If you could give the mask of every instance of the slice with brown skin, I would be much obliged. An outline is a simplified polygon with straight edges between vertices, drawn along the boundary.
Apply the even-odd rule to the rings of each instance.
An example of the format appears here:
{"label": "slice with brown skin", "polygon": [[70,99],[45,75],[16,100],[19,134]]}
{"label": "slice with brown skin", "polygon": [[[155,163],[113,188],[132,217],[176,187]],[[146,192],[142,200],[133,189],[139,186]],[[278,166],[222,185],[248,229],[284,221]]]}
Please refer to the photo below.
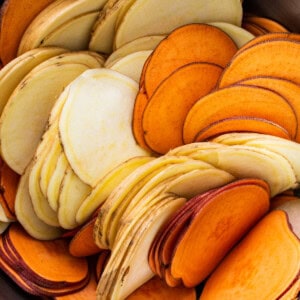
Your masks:
{"label": "slice with brown skin", "polygon": [[[200,99],[193,106],[190,110],[185,120],[183,131],[184,143],[190,143],[194,141],[197,135],[202,129],[219,120],[235,117],[259,118],[267,120],[277,124],[287,130],[287,131],[292,138],[295,138],[297,130],[297,120],[293,109],[289,103],[281,96],[270,90],[262,88],[250,86],[236,85],[217,90]],[[285,118],[281,118],[283,113],[285,114]]]}
{"label": "slice with brown skin", "polygon": [[[290,223],[289,214],[279,210],[271,212],[258,223],[220,264],[208,280],[200,297],[201,300],[217,299],[221,299],[225,300],[230,299],[281,299],[295,283],[299,282],[300,256],[300,244],[299,239],[293,231],[293,224]],[[289,299],[295,299],[298,291],[296,289]]]}
{"label": "slice with brown skin", "polygon": [[185,118],[191,108],[197,100],[211,92],[215,87],[223,69],[223,68],[217,65],[209,63],[199,63],[187,64],[177,69],[160,84],[149,100],[143,115],[142,124],[146,143],[154,152],[163,154],[173,148],[183,144],[182,130]]}
{"label": "slice with brown skin", "polygon": [[[260,76],[262,77],[256,77],[243,80],[238,83],[240,84],[247,85],[251,85],[260,87],[267,88],[283,96],[293,108],[298,122],[300,121],[300,101],[298,101],[300,94],[300,85],[288,80],[280,78],[272,77],[266,77]],[[297,133],[295,139],[296,142],[300,142],[300,130],[297,130]]]}
{"label": "slice with brown skin", "polygon": [[207,140],[219,135],[226,133],[233,132],[255,132],[264,134],[268,134],[280,137],[287,139],[292,139],[286,129],[277,124],[267,120],[259,118],[253,117],[242,117],[231,117],[216,121],[210,124],[198,132],[195,139],[195,142],[199,142]]}
{"label": "slice with brown skin", "polygon": [[280,40],[271,40],[259,43],[247,48],[243,51],[240,51],[231,61],[224,70],[219,82],[219,88],[231,85],[239,81],[255,76],[265,76],[276,77],[290,80],[300,84],[299,68],[300,62],[299,58],[300,52],[300,42],[288,39],[282,39]]}
{"label": "slice with brown skin", "polygon": [[41,0],[37,1],[31,0],[7,0],[2,4],[1,11],[1,27],[0,46],[1,60],[5,66],[6,64],[16,57],[18,49],[22,36],[25,31],[27,27],[36,16],[46,7],[55,0]]}
{"label": "slice with brown skin", "polygon": [[269,192],[268,185],[261,180],[245,179],[225,186],[219,189],[210,196],[202,198],[193,212],[191,216],[191,221],[179,240],[176,244],[172,257],[171,268],[171,274],[176,278],[181,278],[185,286],[190,287],[195,286],[204,280],[213,270],[229,251],[240,239],[269,209]]}
{"label": "slice with brown skin", "polygon": [[126,300],[137,300],[160,299],[184,300],[196,300],[196,290],[193,288],[188,288],[182,287],[172,288],[167,285],[163,280],[156,276],[151,279],[139,288],[126,298]]}
{"label": "slice with brown skin", "polygon": [[264,29],[257,25],[257,24],[246,21],[243,21],[242,28],[243,28],[254,35],[255,37],[263,35],[267,33],[268,32],[264,30]]}
{"label": "slice with brown skin", "polygon": [[237,52],[237,47],[231,38],[223,31],[217,27],[206,24],[189,24],[176,29],[165,39],[157,46],[152,55],[147,67],[145,75],[145,86],[148,97],[151,97],[158,85],[175,70],[179,67],[192,62],[202,62],[213,63],[223,67],[227,64],[232,57]]}
{"label": "slice with brown skin", "polygon": [[100,279],[107,262],[110,256],[110,251],[108,250],[102,250],[98,255],[95,267],[95,272],[97,281],[98,283]]}

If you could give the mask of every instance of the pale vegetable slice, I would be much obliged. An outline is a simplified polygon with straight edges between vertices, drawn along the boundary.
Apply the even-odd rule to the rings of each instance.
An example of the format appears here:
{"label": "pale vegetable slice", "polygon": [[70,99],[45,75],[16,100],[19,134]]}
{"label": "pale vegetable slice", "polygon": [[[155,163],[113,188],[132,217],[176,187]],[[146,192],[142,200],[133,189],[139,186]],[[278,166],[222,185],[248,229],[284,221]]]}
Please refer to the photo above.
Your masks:
{"label": "pale vegetable slice", "polygon": [[10,223],[11,222],[6,222],[0,221],[0,234],[1,234],[9,227]]}
{"label": "pale vegetable slice", "polygon": [[76,216],[78,209],[83,201],[91,191],[91,187],[80,180],[69,166],[66,171],[61,185],[58,202],[58,209],[57,214],[59,223],[62,228],[69,229],[73,229],[80,225],[76,221]]}
{"label": "pale vegetable slice", "polygon": [[80,0],[76,1],[70,0],[56,0],[42,11],[27,28],[21,40],[18,51],[18,55],[19,55],[31,49],[39,47],[44,38],[58,27],[72,19],[82,14],[95,11],[99,11],[105,4],[106,0],[96,0],[92,1],[88,0]]}
{"label": "pale vegetable slice", "polygon": [[69,164],[65,155],[63,151],[59,157],[54,171],[50,179],[47,189],[47,199],[50,206],[53,210],[57,212],[58,208],[58,204],[59,198],[60,188],[66,171],[69,165]]}
{"label": "pale vegetable slice", "polygon": [[239,0],[230,0],[222,1],[222,6],[218,0],[206,1],[208,0],[190,0],[184,1],[178,0],[172,1],[172,6],[168,0],[146,0],[142,1],[137,1],[130,7],[120,23],[116,31],[115,42],[115,47],[116,49],[130,41],[142,36],[161,34],[167,34],[176,28],[183,25],[191,23],[228,22],[240,26],[242,18],[242,6]]}
{"label": "pale vegetable slice", "polygon": [[113,42],[115,34],[115,28],[119,12],[125,4],[132,1],[130,0],[116,0],[114,1],[108,1],[104,8],[100,12],[98,19],[95,24],[90,41],[89,45],[89,49],[97,52],[109,54],[113,51]]}
{"label": "pale vegetable slice", "polygon": [[156,35],[152,36],[146,36],[138,38],[132,41],[113,51],[106,60],[104,66],[106,67],[113,64],[113,63],[126,56],[129,54],[140,51],[149,50],[154,50],[157,45],[167,36],[164,35]]}
{"label": "pale vegetable slice", "polygon": [[44,61],[52,57],[63,53],[67,51],[67,50],[55,47],[50,47],[46,48],[42,48],[36,49],[31,50],[16,58],[2,68],[0,72],[0,88],[1,92],[0,99],[0,115],[14,90],[23,78],[35,67]]}
{"label": "pale vegetable slice", "polygon": [[93,25],[98,17],[99,12],[97,11],[95,12],[87,13],[74,18],[68,21],[53,31],[43,39],[40,46],[42,47],[47,46],[57,46],[69,49],[74,51],[77,50],[84,50],[88,48],[90,38]]}
{"label": "pale vegetable slice", "polygon": [[68,160],[73,170],[82,181],[91,186],[94,187],[100,179],[120,163],[134,156],[149,155],[147,152],[137,145],[134,139],[131,128],[133,107],[135,98],[138,88],[138,84],[133,80],[117,72],[107,69],[97,69],[87,71],[76,79],[76,83],[71,88],[67,99],[62,111],[59,122],[59,127],[62,144]]}
{"label": "pale vegetable slice", "polygon": [[144,64],[147,59],[152,52],[152,50],[147,50],[143,51],[140,51],[132,53],[122,58],[115,62],[111,65],[108,65],[107,68],[111,68],[110,69],[118,72],[131,78],[137,82],[139,82]]}
{"label": "pale vegetable slice", "polygon": [[88,220],[89,218],[100,205],[106,200],[113,190],[115,188],[120,184],[122,180],[126,178],[130,173],[140,166],[155,158],[147,156],[139,156],[130,159],[122,163],[109,172],[105,177],[100,180],[90,194],[88,195],[79,208],[76,216],[76,220],[78,223],[82,223]]}
{"label": "pale vegetable slice", "polygon": [[47,197],[47,190],[49,183],[50,180],[55,169],[58,159],[60,155],[63,150],[60,143],[59,137],[57,134],[49,150],[45,156],[41,169],[40,173],[39,184],[42,192],[45,197]]}
{"label": "pale vegetable slice", "polygon": [[54,227],[47,224],[40,220],[36,214],[33,208],[29,192],[29,175],[30,167],[28,167],[25,172],[21,177],[16,196],[15,205],[15,209],[16,215],[18,220],[27,232],[33,237],[42,240],[51,240],[60,237],[63,231],[58,227]]}
{"label": "pale vegetable slice", "polygon": [[[160,201],[145,213],[142,218],[136,221],[134,227],[128,226],[126,231],[113,250],[107,265],[102,275],[103,280],[100,280],[97,289],[97,295],[105,300],[107,296],[116,299],[124,299],[136,289],[152,277],[153,275],[148,263],[148,252],[155,236],[163,225],[185,202],[185,198],[176,198],[171,197]],[[118,261],[113,264],[114,260]],[[107,282],[106,278],[110,278]]]}
{"label": "pale vegetable slice", "polygon": [[43,68],[38,65],[39,71],[34,71],[34,69],[22,80],[14,91],[4,109],[0,121],[1,154],[8,165],[17,173],[22,174],[24,170],[32,158],[45,128],[51,109],[59,95],[67,85],[88,68],[87,66],[74,63],[67,63],[63,64],[56,64]]}
{"label": "pale vegetable slice", "polygon": [[238,48],[240,48],[248,42],[255,37],[253,34],[241,27],[233,24],[222,22],[214,22],[208,24],[215,26],[219,28],[229,35],[233,40],[234,41]]}

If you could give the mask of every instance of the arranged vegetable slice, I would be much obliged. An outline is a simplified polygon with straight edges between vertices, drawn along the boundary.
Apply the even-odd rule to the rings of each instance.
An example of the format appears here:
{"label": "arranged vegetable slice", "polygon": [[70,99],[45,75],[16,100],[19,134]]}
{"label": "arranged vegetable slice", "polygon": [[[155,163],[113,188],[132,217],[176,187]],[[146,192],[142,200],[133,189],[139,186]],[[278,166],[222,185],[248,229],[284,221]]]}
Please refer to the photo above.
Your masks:
{"label": "arranged vegetable slice", "polygon": [[202,198],[199,203],[195,208],[190,218],[188,226],[181,233],[173,251],[170,269],[171,273],[174,278],[180,278],[185,286],[192,287],[197,285],[210,275],[213,270],[226,255],[229,251],[258,220],[268,212],[269,208],[269,192],[267,184],[261,181],[243,179],[225,186],[217,191]]}
{"label": "arranged vegetable slice", "polygon": [[[290,225],[289,215],[280,210],[272,211],[258,223],[233,250],[216,269],[208,280],[200,297],[201,300],[208,299],[230,299],[243,297],[244,299],[267,298],[274,299],[284,297],[294,285],[298,285],[299,281],[298,277],[300,265],[300,246],[299,239],[293,231],[293,225]],[[294,288],[294,292],[290,296],[291,299],[297,296],[297,292]]]}
{"label": "arranged vegetable slice", "polygon": [[[96,70],[89,70],[76,80],[76,84],[72,85],[70,92],[62,111],[59,122],[59,129],[63,147],[70,165],[79,178],[84,182],[93,187],[108,172],[120,163],[134,156],[147,155],[147,152],[138,146],[134,140],[131,128],[133,104],[135,96],[137,92],[137,83],[128,77],[117,72],[107,69],[98,69]],[[101,164],[95,164],[95,161],[101,162]],[[84,143],[85,147],[81,147]]]}
{"label": "arranged vegetable slice", "polygon": [[115,43],[115,47],[118,48],[122,45],[136,38],[143,36],[157,34],[167,34],[176,28],[189,23],[205,23],[217,21],[221,21],[231,23],[240,26],[242,17],[242,9],[241,2],[237,0],[230,0],[224,1],[222,7],[215,1],[202,1],[189,0],[184,2],[180,1],[173,1],[171,6],[168,1],[148,0],[142,2],[138,1],[134,1],[130,8],[125,12],[123,17],[119,22],[119,24],[116,30]]}
{"label": "arranged vegetable slice", "polygon": [[182,134],[184,121],[188,113],[195,102],[212,91],[216,85],[220,75],[223,69],[218,65],[207,63],[189,63],[177,69],[160,84],[149,100],[143,114],[142,124],[145,140],[149,148],[154,152],[162,154],[173,148],[183,144],[183,138]]}
{"label": "arranged vegetable slice", "polygon": [[[223,31],[217,27],[206,24],[189,24],[178,28],[168,35],[168,38],[164,39],[156,48],[152,55],[147,65],[145,73],[145,87],[148,97],[151,97],[158,85],[175,70],[179,67],[189,63],[196,62],[214,63],[222,67],[226,65],[237,51],[237,46],[229,36]],[[188,51],[185,49],[191,49]]]}
{"label": "arranged vegetable slice", "polygon": [[234,57],[224,71],[221,77],[218,85],[220,88],[231,85],[241,80],[255,76],[267,76],[287,79],[299,84],[300,82],[298,68],[300,60],[298,59],[300,51],[300,43],[292,39],[284,39],[278,40],[274,39],[256,44],[241,51]]}
{"label": "arranged vegetable slice", "polygon": [[[203,129],[220,120],[233,117],[260,118],[277,124],[287,130],[291,138],[295,138],[298,126],[296,116],[293,108],[287,101],[287,100],[278,94],[270,90],[263,88],[251,86],[234,85],[232,86],[217,90],[200,99],[194,105],[190,110],[185,120],[183,131],[183,138],[185,143],[189,143],[195,141],[196,135]],[[282,112],[286,112],[286,118],[282,118]]]}
{"label": "arranged vegetable slice", "polygon": [[0,56],[4,66],[17,57],[18,48],[23,34],[28,26],[40,12],[55,0],[46,0],[36,1],[32,2],[31,0],[8,0],[2,1],[1,12],[1,24],[0,47]]}

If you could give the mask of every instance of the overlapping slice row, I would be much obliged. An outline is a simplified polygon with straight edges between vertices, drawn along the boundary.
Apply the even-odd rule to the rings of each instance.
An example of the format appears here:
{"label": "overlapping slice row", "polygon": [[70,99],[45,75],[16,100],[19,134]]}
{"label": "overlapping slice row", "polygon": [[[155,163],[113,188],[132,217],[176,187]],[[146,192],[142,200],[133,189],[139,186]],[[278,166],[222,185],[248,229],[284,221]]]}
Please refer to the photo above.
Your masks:
{"label": "overlapping slice row", "polygon": [[245,179],[240,181],[236,181],[223,187],[194,197],[176,213],[166,226],[156,237],[150,253],[149,259],[154,266],[153,270],[156,274],[156,267],[161,277],[165,277],[167,282],[172,286],[183,284],[186,286],[195,286],[201,282],[209,276],[213,270],[242,236],[269,210],[269,195],[268,186],[262,181]]}
{"label": "overlapping slice row", "polygon": [[[76,258],[71,256],[67,250],[68,244],[67,240],[61,239],[53,241],[39,241],[29,236],[20,225],[16,223],[10,226],[8,230],[1,237],[1,266],[14,281],[23,288],[32,294],[37,295],[46,295],[50,296],[61,295],[78,290],[85,286],[89,279],[89,270],[86,258]],[[47,266],[51,266],[49,269]]]}

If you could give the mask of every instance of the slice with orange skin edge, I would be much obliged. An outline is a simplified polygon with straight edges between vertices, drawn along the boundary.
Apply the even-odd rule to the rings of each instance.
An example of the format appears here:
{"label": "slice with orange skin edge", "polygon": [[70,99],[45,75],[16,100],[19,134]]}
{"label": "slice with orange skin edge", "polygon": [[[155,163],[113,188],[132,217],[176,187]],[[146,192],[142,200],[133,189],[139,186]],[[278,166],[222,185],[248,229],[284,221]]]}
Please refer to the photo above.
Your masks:
{"label": "slice with orange skin edge", "polygon": [[75,234],[70,241],[69,246],[69,250],[70,254],[76,257],[84,257],[99,253],[102,250],[94,243],[93,232],[94,226],[97,216],[95,216],[80,228]]}
{"label": "slice with orange skin edge", "polygon": [[196,300],[196,290],[193,288],[187,288],[183,287],[173,288],[169,287],[164,281],[157,276],[155,276],[140,287],[125,299],[128,300],[137,300],[160,299],[184,300]]}
{"label": "slice with orange skin edge", "polygon": [[264,76],[277,77],[290,80],[300,84],[300,75],[299,71],[300,63],[299,57],[300,53],[300,42],[283,38],[282,40],[273,40],[262,42],[247,48],[234,57],[224,70],[219,82],[219,88],[225,87],[233,84],[239,81],[255,76]]}
{"label": "slice with orange skin edge", "polygon": [[27,27],[36,16],[46,7],[55,0],[41,0],[37,1],[31,0],[7,0],[2,4],[1,25],[0,50],[1,55],[1,60],[4,65],[14,59],[17,55],[18,48],[23,34]]}
{"label": "slice with orange skin edge", "polygon": [[171,149],[183,144],[182,130],[185,118],[190,109],[197,100],[211,92],[215,87],[223,69],[223,68],[217,65],[209,63],[199,63],[191,63],[178,68],[161,83],[150,98],[149,102],[144,111],[142,123],[145,141],[152,151],[158,153],[163,154]]}
{"label": "slice with orange skin edge", "polygon": [[[280,78],[272,77],[253,77],[255,78],[250,78],[239,82],[239,84],[256,86],[270,89],[275,92],[283,96],[293,108],[298,122],[300,122],[300,103],[299,99],[300,95],[300,85],[295,83],[291,81]],[[295,139],[296,142],[300,142],[300,130],[297,130],[297,133]]]}
{"label": "slice with orange skin edge", "polygon": [[268,32],[290,32],[285,27],[276,21],[265,17],[263,17],[252,15],[254,16],[245,16],[244,20],[247,22],[249,22],[255,24],[263,29]]}
{"label": "slice with orange skin edge", "polygon": [[[195,103],[186,117],[183,129],[183,139],[186,144],[194,141],[197,135],[202,129],[219,120],[220,120],[232,117],[250,117],[265,119],[279,125],[285,129],[293,139],[295,138],[298,124],[293,108],[290,105],[283,97],[272,91],[267,89],[251,86],[234,85],[226,88],[217,90],[205,96]],[[284,113],[285,118],[281,117]]]}
{"label": "slice with orange skin edge", "polygon": [[[260,221],[231,252],[216,269],[208,280],[200,297],[200,300],[221,299],[225,300],[234,299],[286,299],[285,296],[293,285],[299,283],[300,257],[300,245],[299,238],[294,234],[287,214],[279,209],[271,212]],[[288,299],[297,299],[297,290],[294,290],[295,294]]]}
{"label": "slice with orange skin edge", "polygon": [[189,225],[177,244],[174,250],[170,269],[174,278],[181,278],[185,286],[190,287],[195,286],[201,282],[207,277],[230,250],[252,226],[254,226],[259,219],[266,214],[269,209],[269,189],[267,184],[263,180],[249,179],[244,179],[225,186],[208,196],[203,198],[193,213],[191,221]]}
{"label": "slice with orange skin edge", "polygon": [[291,139],[291,137],[285,129],[277,124],[267,120],[259,118],[251,117],[230,117],[212,123],[198,132],[196,136],[195,141],[196,142],[204,141],[224,133],[235,132],[255,132],[259,133],[272,135],[287,139]]}
{"label": "slice with orange skin edge", "polygon": [[231,38],[227,34],[217,27],[206,24],[189,24],[178,28],[169,34],[169,36],[160,43],[153,52],[150,60],[149,60],[145,74],[145,86],[148,97],[151,97],[155,90],[162,81],[166,77],[179,67],[192,62],[204,62],[213,63],[224,67],[236,52],[237,51],[237,47]]}

